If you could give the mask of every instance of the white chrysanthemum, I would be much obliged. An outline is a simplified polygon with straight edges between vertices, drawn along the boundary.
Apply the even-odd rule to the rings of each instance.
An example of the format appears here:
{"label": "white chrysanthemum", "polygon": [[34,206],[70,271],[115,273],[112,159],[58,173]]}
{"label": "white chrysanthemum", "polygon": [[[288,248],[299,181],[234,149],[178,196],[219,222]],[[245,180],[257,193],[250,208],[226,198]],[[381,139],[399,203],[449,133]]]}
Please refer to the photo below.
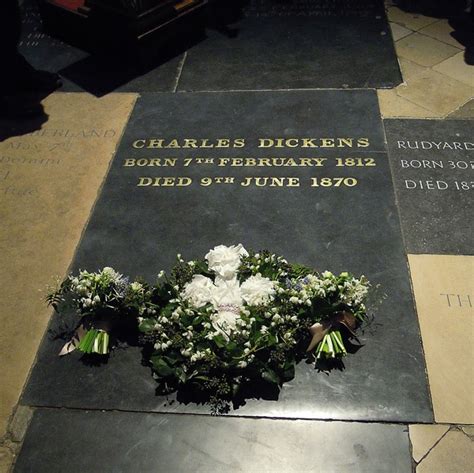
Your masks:
{"label": "white chrysanthemum", "polygon": [[235,330],[237,325],[237,321],[240,317],[240,311],[243,304],[241,290],[238,282],[235,278],[231,280],[217,280],[212,291],[212,299],[211,301],[216,311],[212,318],[214,328],[225,335],[231,331]]}
{"label": "white chrysanthemum", "polygon": [[215,272],[218,277],[227,280],[235,278],[240,262],[241,256],[248,256],[248,253],[243,246],[241,244],[228,247],[224,245],[217,246],[206,254],[205,259],[207,260],[209,269]]}
{"label": "white chrysanthemum", "polygon": [[211,302],[212,298],[212,294],[214,287],[212,280],[202,275],[195,275],[191,281],[185,285],[181,295],[185,300],[189,301],[196,307],[201,307]]}
{"label": "white chrysanthemum", "polygon": [[245,302],[249,305],[264,305],[268,303],[272,300],[275,293],[275,283],[269,279],[258,274],[254,276],[250,276],[247,280],[242,283],[241,288],[242,296]]}

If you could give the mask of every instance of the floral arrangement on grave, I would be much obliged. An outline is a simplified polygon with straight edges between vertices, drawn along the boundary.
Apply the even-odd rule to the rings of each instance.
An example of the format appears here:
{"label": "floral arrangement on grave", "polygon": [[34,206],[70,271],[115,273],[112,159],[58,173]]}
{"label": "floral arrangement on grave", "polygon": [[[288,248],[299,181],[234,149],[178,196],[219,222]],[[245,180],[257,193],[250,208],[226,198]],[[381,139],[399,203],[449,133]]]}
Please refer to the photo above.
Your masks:
{"label": "floral arrangement on grave", "polygon": [[111,346],[109,334],[112,325],[120,318],[133,318],[142,334],[141,340],[148,348],[144,353],[156,379],[163,391],[170,392],[186,386],[198,391],[215,412],[224,412],[243,389],[256,382],[268,382],[278,390],[283,383],[294,378],[296,363],[307,355],[315,360],[340,358],[347,354],[347,344],[357,339],[355,332],[367,316],[365,304],[370,285],[365,277],[357,278],[346,272],[336,275],[328,271],[321,273],[302,265],[289,263],[282,257],[267,251],[249,252],[240,244],[235,246],[218,246],[208,252],[203,260],[184,261],[180,254],[175,266],[167,276],[162,270],[155,285],[139,281],[131,282],[111,268],[105,268],[96,274],[81,270],[77,276],[70,275],[46,300],[60,312],[61,303],[73,304],[81,318],[81,322],[73,337],[63,348],[60,354],[66,354],[76,349],[87,354],[107,354]]}

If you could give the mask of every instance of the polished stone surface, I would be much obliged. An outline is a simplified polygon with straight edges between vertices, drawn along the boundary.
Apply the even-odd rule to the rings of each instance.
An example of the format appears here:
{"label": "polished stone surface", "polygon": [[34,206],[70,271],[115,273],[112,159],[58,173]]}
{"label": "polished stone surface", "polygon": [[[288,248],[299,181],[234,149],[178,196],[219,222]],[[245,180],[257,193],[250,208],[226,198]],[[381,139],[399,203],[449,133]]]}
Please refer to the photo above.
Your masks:
{"label": "polished stone surface", "polygon": [[407,431],[406,426],[334,422],[319,422],[255,419],[220,418],[204,416],[166,415],[116,412],[96,412],[40,409],[36,413],[15,468],[14,473],[30,473],[33,464],[35,473],[56,473],[67,471],[71,473],[98,472],[144,473],[223,472],[262,472],[283,473],[319,471],[330,473],[352,473],[358,471],[366,473],[408,473],[412,472]]}
{"label": "polished stone surface", "polygon": [[447,121],[433,120],[385,120],[384,123],[388,141],[389,155],[400,212],[407,253],[454,254],[471,255],[474,251],[472,240],[472,214],[474,183],[474,144],[472,136],[472,125],[470,121],[451,120]]}
{"label": "polished stone surface", "polygon": [[[159,94],[142,96],[135,109],[72,267],[94,269],[110,264],[129,276],[142,275],[151,281],[162,268],[170,268],[178,251],[186,258],[202,257],[215,244],[243,243],[248,248],[268,248],[293,260],[321,269],[346,270],[369,277],[375,285],[380,284],[386,297],[381,306],[370,304],[377,320],[361,335],[365,346],[346,360],[346,370],[318,373],[310,364],[300,363],[294,380],[284,386],[278,403],[270,393],[258,393],[269,400],[249,399],[246,404],[233,412],[237,415],[306,418],[427,422],[432,419],[423,360],[400,229],[375,93],[371,91],[296,91],[288,92]],[[23,400],[28,405],[208,413],[207,408],[191,402],[185,404],[155,395],[155,384],[147,367],[141,365],[139,348],[115,351],[107,364],[97,367],[84,366],[76,355],[58,358],[61,340],[45,339]],[[240,161],[220,161],[224,158],[247,158],[284,157],[322,159],[323,166],[293,167],[240,166]],[[218,144],[217,139],[246,139],[242,148],[158,149],[139,147],[159,144],[159,139],[168,140],[207,139],[202,145]],[[258,139],[293,138],[314,138],[318,148],[257,148]],[[245,177],[269,177],[299,178],[299,187],[244,187]],[[136,186],[164,176],[193,178],[193,183],[186,187]],[[141,166],[150,162],[137,159],[177,158],[175,167]],[[331,140],[338,137],[358,139],[368,147],[322,147],[345,143]],[[319,178],[349,179],[325,188]],[[336,166],[356,163],[345,158],[361,158],[360,162],[371,166]],[[218,178],[234,178],[234,184],[217,184]],[[197,158],[215,159],[212,164]]]}
{"label": "polished stone surface", "polygon": [[136,92],[149,91],[158,92],[175,90],[183,59],[183,55],[179,48],[175,49],[156,61],[156,69],[141,71],[134,65],[125,61],[121,58],[107,58],[90,56],[87,52],[66,44],[43,33],[39,13],[34,1],[28,0],[23,8],[23,23],[22,38],[18,49],[35,68],[59,73],[62,77],[64,84],[60,90],[70,92],[85,91],[101,96],[113,91],[118,92]]}
{"label": "polished stone surface", "polygon": [[381,1],[333,2],[320,2],[316,0],[293,0],[289,2],[274,2],[267,0],[253,0],[241,11],[237,8],[221,7],[222,11],[215,13],[215,29],[208,29],[208,39],[189,50],[177,90],[188,91],[217,90],[254,90],[267,89],[392,87],[400,83],[401,79],[390,31]]}
{"label": "polished stone surface", "polygon": [[429,383],[435,418],[437,422],[467,424],[474,424],[474,370],[472,362],[474,358],[474,294],[473,290],[474,272],[474,256],[434,255],[409,255],[409,260],[428,373]]}
{"label": "polished stone surface", "polygon": [[[135,94],[115,94],[99,99],[87,94],[69,94],[57,93],[42,101],[48,123],[32,126],[27,119],[7,122],[0,119],[0,282],[2,289],[0,293],[0,365],[2,369],[0,388],[0,438],[5,432],[8,420],[19,397],[51,314],[44,301],[47,286],[55,283],[57,278],[65,275],[106,173],[135,101]],[[32,128],[42,128],[28,132]]]}

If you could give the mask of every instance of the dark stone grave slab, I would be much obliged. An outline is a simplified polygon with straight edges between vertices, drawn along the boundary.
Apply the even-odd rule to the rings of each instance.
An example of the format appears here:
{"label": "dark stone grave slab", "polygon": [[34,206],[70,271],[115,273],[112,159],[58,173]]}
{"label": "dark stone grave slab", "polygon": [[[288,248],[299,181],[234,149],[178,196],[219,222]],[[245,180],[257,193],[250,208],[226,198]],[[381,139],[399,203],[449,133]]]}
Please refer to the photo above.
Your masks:
{"label": "dark stone grave slab", "polygon": [[472,122],[459,120],[386,120],[385,123],[390,159],[400,211],[400,215],[407,251],[414,254],[449,254],[474,255],[472,215],[474,204],[474,140]]}
{"label": "dark stone grave slab", "polygon": [[168,55],[157,61],[156,68],[146,71],[139,71],[137,67],[118,58],[93,57],[84,51],[64,43],[45,34],[42,30],[41,19],[36,3],[31,0],[27,0],[22,9],[22,37],[18,49],[35,68],[58,73],[62,76],[64,82],[61,91],[68,92],[86,91],[101,96],[113,91],[118,92],[134,92],[151,91],[156,92],[171,91],[175,89],[178,76],[182,65],[183,55],[178,53],[179,48],[170,50]]}
{"label": "dark stone grave slab", "polygon": [[[232,414],[246,416],[427,422],[432,420],[419,332],[414,307],[375,91],[294,91],[276,92],[144,94],[137,103],[72,267],[94,270],[107,265],[133,277],[140,274],[152,282],[161,269],[170,269],[178,252],[188,259],[204,256],[214,245],[243,243],[247,248],[270,249],[292,261],[318,268],[364,274],[375,284],[380,284],[388,297],[376,311],[377,320],[362,336],[365,346],[346,360],[346,370],[319,374],[311,364],[300,363],[294,380],[285,385],[278,400],[250,399]],[[60,359],[57,355],[63,342],[46,337],[22,401],[29,405],[166,412],[209,413],[208,407],[155,395],[155,383],[148,368],[140,365],[140,349],[115,350],[108,363],[96,368],[83,365],[76,354]],[[197,146],[201,148],[158,148],[162,146]],[[56,331],[58,321],[53,318],[51,328]]]}
{"label": "dark stone grave slab", "polygon": [[149,473],[167,472],[172,473],[194,472],[198,473],[245,472],[281,472],[324,471],[330,473],[352,473],[358,471],[366,473],[408,473],[412,472],[408,436],[406,426],[383,424],[293,421],[284,420],[222,418],[206,416],[169,415],[116,412],[98,412],[38,409],[35,413],[15,468],[14,473],[59,473],[65,471],[72,473],[96,472]]}
{"label": "dark stone grave slab", "polygon": [[214,29],[208,29],[208,39],[189,50],[179,83],[179,91],[287,89],[310,88],[387,88],[396,86],[402,81],[382,0],[290,0],[285,2],[272,0],[251,0],[235,2],[233,7],[229,7],[226,2],[216,3],[215,10],[211,12]]}

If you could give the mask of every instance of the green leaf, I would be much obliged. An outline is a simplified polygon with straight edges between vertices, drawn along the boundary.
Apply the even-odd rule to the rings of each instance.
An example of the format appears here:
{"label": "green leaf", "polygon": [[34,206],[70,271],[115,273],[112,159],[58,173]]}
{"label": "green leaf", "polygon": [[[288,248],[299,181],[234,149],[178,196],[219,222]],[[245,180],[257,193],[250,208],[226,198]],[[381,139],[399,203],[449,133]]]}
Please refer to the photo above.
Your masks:
{"label": "green leaf", "polygon": [[218,335],[214,337],[214,341],[219,348],[222,348],[226,346],[227,344],[227,343],[223,335]]}
{"label": "green leaf", "polygon": [[187,380],[187,376],[183,369],[179,368],[177,368],[174,373],[177,379],[179,379],[180,382],[184,384]]}
{"label": "green leaf", "polygon": [[175,372],[166,362],[162,357],[154,356],[151,359],[153,366],[153,367],[157,374],[161,377],[167,377],[173,375]]}
{"label": "green leaf", "polygon": [[276,372],[270,369],[266,369],[268,370],[263,371],[261,377],[266,381],[273,384],[280,384],[280,379]]}
{"label": "green leaf", "polygon": [[149,332],[154,330],[154,327],[156,323],[156,320],[154,319],[143,319],[139,326],[139,330],[142,332]]}

